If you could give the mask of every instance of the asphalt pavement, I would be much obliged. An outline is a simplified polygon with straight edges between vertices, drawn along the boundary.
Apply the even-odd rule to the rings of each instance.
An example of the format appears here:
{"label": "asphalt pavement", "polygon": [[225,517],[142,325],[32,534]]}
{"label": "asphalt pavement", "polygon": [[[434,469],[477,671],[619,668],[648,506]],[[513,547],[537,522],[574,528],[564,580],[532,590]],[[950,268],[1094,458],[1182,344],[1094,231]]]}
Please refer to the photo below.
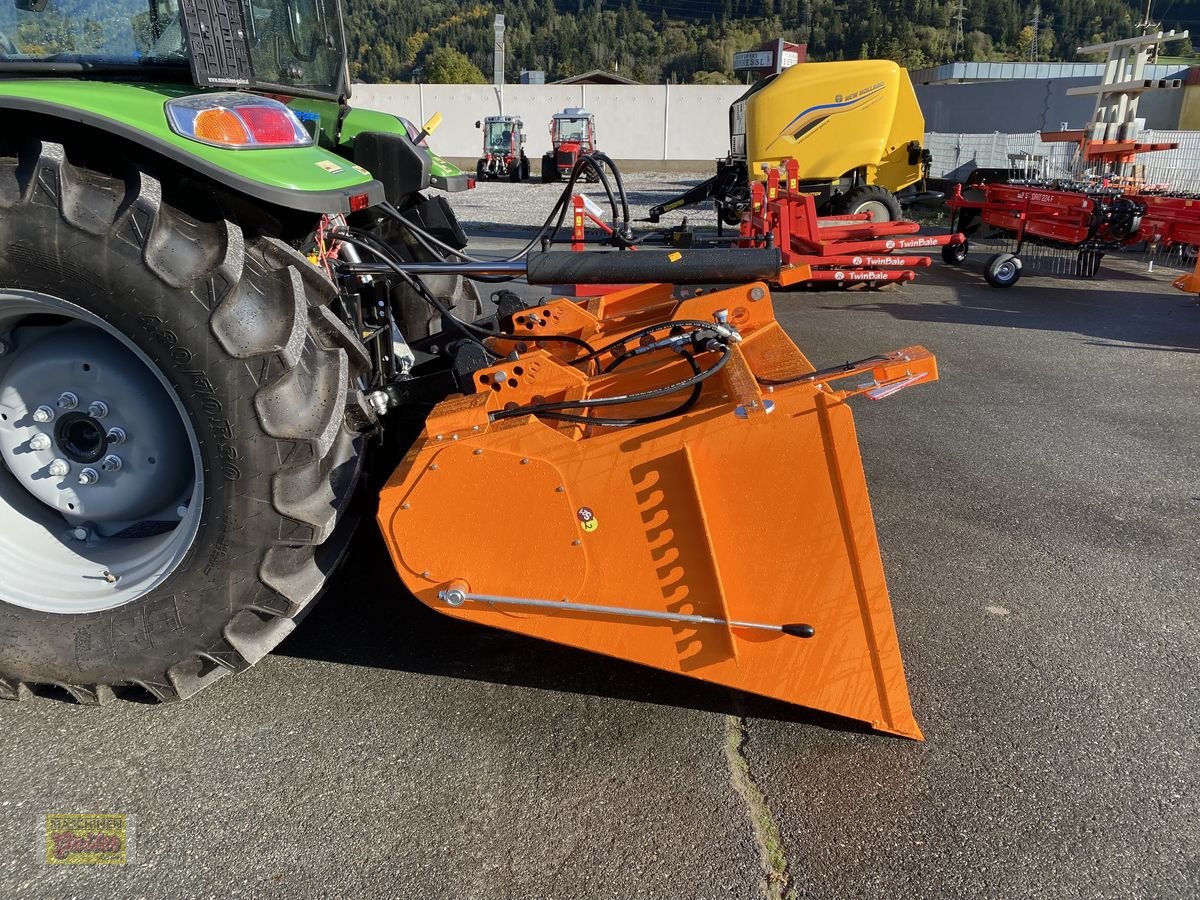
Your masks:
{"label": "asphalt pavement", "polygon": [[[175,707],[122,702],[101,709],[76,706],[52,692],[0,708],[5,750],[0,773],[0,897],[727,898],[1192,898],[1200,891],[1200,306],[1132,259],[1107,267],[1095,282],[1028,276],[1009,291],[986,287],[975,256],[960,270],[937,266],[902,288],[777,296],[777,316],[818,367],[920,342],[938,354],[942,381],[855,410],[912,699],[925,743],[867,734],[846,724],[637,667],[459,623],[430,612],[405,595],[368,526],[319,606],[292,637],[254,669]],[[134,862],[125,866],[45,866],[38,842],[44,813],[121,812],[135,817]]]}

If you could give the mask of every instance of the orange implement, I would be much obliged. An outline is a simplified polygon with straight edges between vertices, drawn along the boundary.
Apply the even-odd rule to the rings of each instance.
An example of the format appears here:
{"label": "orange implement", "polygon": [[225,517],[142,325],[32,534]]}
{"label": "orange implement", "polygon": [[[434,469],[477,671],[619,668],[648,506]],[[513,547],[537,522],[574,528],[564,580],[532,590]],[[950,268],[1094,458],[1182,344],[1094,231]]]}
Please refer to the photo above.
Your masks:
{"label": "orange implement", "polygon": [[[398,573],[421,602],[448,615],[612,656],[870,723],[877,730],[918,739],[922,736],[912,714],[848,398],[860,392],[874,399],[938,378],[935,359],[919,346],[817,373],[776,322],[766,285],[755,284],[678,301],[659,285],[577,303],[556,299],[518,318],[514,326],[547,335],[567,334],[603,352],[592,355],[577,344],[539,343],[476,374],[477,393],[442,401],[427,419],[424,431],[381,493],[378,518]],[[682,348],[685,332],[703,322],[734,338]],[[711,376],[680,392],[657,396],[656,391],[717,368]],[[581,422],[560,411],[586,400]]]}

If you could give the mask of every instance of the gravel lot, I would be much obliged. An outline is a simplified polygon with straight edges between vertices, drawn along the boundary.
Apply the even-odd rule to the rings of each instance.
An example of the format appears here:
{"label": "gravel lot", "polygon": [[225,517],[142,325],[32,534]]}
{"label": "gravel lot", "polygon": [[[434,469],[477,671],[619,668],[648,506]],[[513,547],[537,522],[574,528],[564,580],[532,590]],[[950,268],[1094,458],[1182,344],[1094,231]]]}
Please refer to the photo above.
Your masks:
{"label": "gravel lot", "polygon": [[[481,182],[472,190],[447,196],[456,213],[470,231],[477,233],[501,232],[519,228],[540,227],[565,187],[565,183],[542,183],[539,179],[520,184],[501,182]],[[636,222],[646,218],[649,208],[673,197],[699,182],[703,178],[676,174],[638,172],[622,176],[636,230],[679,224],[685,215],[682,211],[665,216],[660,226]],[[709,204],[690,208],[686,212],[689,223],[715,227],[717,217]],[[607,220],[609,208],[605,191],[599,183],[578,184],[576,193],[586,194],[604,210]]]}
{"label": "gravel lot", "polygon": [[[369,522],[318,609],[257,668],[178,706],[77,707],[50,693],[0,708],[6,751],[0,787],[0,898],[70,897],[739,898],[1193,898],[1200,895],[1200,439],[1200,306],[1126,259],[1094,281],[1028,277],[1006,292],[986,287],[977,256],[960,270],[937,266],[899,289],[775,295],[778,318],[817,366],[921,342],[937,352],[943,381],[855,411],[913,702],[926,743],[868,735],[786,707],[441,617],[403,595]],[[137,817],[136,863],[125,867],[45,867],[35,852],[35,831],[44,812],[127,812]],[[491,185],[451,199],[467,220],[487,215],[495,232],[475,227],[479,252],[508,253],[517,241],[497,232],[540,221],[557,189],[541,185]],[[674,188],[669,177],[629,179],[643,207]]]}

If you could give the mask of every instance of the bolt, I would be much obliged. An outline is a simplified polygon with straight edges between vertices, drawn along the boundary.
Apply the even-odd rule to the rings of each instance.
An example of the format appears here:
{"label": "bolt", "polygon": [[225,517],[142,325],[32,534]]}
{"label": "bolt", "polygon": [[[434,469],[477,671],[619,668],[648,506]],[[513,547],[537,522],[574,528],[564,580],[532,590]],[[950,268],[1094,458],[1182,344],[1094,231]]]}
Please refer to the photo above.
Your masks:
{"label": "bolt", "polygon": [[406,502],[401,505],[401,509],[406,510],[410,509],[410,504]]}
{"label": "bolt", "polygon": [[507,373],[502,370],[492,373],[492,379],[493,383],[500,383],[506,381],[508,377]]}
{"label": "bolt", "polygon": [[565,487],[561,485],[556,487],[556,492],[561,493],[565,492]]}
{"label": "bolt", "polygon": [[382,416],[388,412],[389,398],[385,391],[378,390],[367,395],[367,400],[375,411],[377,415]]}
{"label": "bolt", "polygon": [[523,458],[520,460],[520,464],[525,465],[529,464],[530,460],[527,458]]}
{"label": "bolt", "polygon": [[72,533],[73,538],[79,541],[86,541],[90,535],[89,529],[81,526],[73,528]]}
{"label": "bolt", "polygon": [[714,320],[719,324],[727,324],[729,319],[729,309],[720,309],[713,312]]}
{"label": "bolt", "polygon": [[44,405],[38,407],[32,414],[33,421],[40,423],[48,423],[54,419],[55,413],[53,409]]}
{"label": "bolt", "polygon": [[749,296],[751,300],[756,301],[763,299],[765,292],[762,287],[755,287],[751,289]]}
{"label": "bolt", "polygon": [[70,470],[69,464],[61,458],[57,458],[48,465],[48,471],[51,476],[60,477],[67,475]]}
{"label": "bolt", "polygon": [[127,434],[121,427],[112,427],[107,431],[106,438],[109,444],[123,444],[127,439]]}
{"label": "bolt", "polygon": [[182,504],[178,506],[177,505],[176,514],[181,519],[187,515],[189,508],[188,504]]}
{"label": "bolt", "polygon": [[71,410],[76,408],[79,402],[77,396],[73,393],[68,391],[61,394],[57,401],[57,405],[60,409]]}
{"label": "bolt", "polygon": [[483,454],[483,450],[479,448],[478,448],[473,451],[473,455],[481,455]]}
{"label": "bolt", "polygon": [[115,455],[109,454],[104,457],[101,464],[101,469],[106,472],[114,472],[119,471],[122,467],[122,461],[120,457]]}
{"label": "bolt", "polygon": [[51,444],[50,438],[46,435],[42,433],[38,433],[29,440],[29,446],[31,450],[38,451],[48,449]]}
{"label": "bolt", "polygon": [[107,404],[102,401],[94,401],[89,406],[87,411],[90,416],[98,419],[103,418],[108,414],[109,410]]}
{"label": "bolt", "polygon": [[81,485],[88,486],[92,485],[98,482],[100,475],[94,468],[86,467],[79,472],[78,481]]}
{"label": "bolt", "polygon": [[120,578],[107,569],[103,571],[102,575],[107,584],[116,584]]}

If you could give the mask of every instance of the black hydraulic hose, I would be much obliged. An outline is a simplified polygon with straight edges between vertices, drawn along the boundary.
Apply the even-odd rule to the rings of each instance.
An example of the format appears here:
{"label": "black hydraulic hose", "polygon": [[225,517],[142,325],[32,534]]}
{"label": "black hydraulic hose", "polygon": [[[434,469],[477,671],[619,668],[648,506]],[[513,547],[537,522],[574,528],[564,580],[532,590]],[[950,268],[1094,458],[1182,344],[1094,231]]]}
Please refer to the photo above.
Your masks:
{"label": "black hydraulic hose", "polygon": [[[623,419],[544,411],[537,414],[539,418],[610,427],[627,427],[654,423],[677,417],[684,414],[694,407],[701,394],[702,385],[698,383],[693,386],[688,398],[676,407],[663,412],[646,416],[632,417]],[[700,374],[700,369],[691,353],[685,352],[684,354],[694,374]]]}
{"label": "black hydraulic hose", "polygon": [[672,394],[698,384],[713,376],[726,365],[731,355],[728,345],[721,347],[721,356],[710,368],[673,384],[636,393],[578,400],[535,404],[490,413],[490,417],[493,421],[526,415],[539,415],[544,412],[557,412],[569,409],[587,409],[636,403]]}
{"label": "black hydraulic hose", "polygon": [[337,232],[333,236],[337,239],[366,250],[379,258],[411,287],[431,306],[460,331],[465,338],[477,344],[489,355],[497,359],[502,358],[489,348],[483,342],[473,331],[491,335],[484,330],[456,318],[448,307],[441,303],[418,278],[412,276],[393,260],[391,252],[383,245],[382,249],[376,246],[377,239],[369,235],[357,233]]}

